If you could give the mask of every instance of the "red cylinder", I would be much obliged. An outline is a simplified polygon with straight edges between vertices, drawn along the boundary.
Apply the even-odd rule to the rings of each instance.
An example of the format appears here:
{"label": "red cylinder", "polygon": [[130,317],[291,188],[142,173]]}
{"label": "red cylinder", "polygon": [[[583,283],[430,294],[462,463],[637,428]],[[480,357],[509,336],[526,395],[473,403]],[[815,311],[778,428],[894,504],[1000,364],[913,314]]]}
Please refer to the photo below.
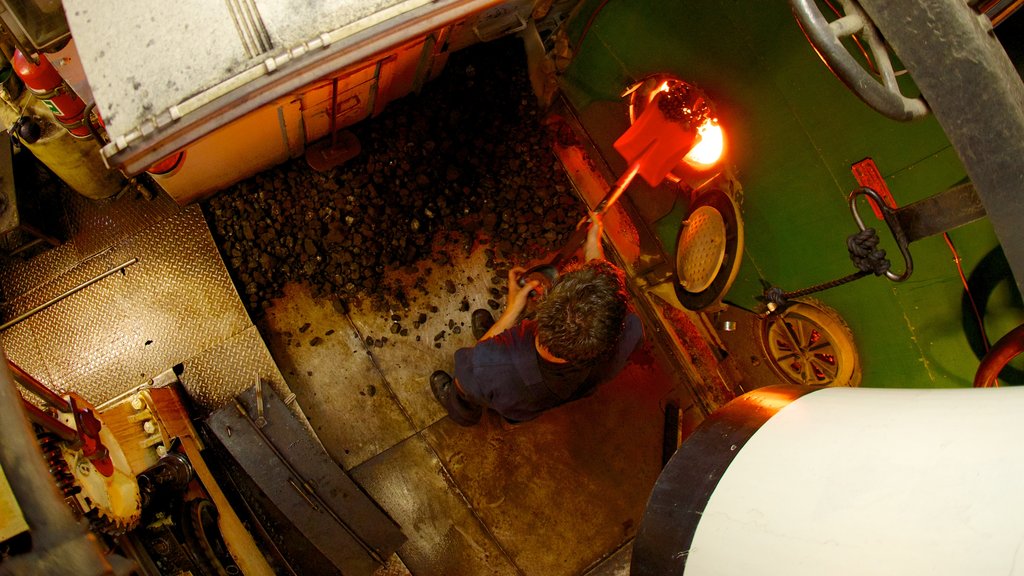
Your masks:
{"label": "red cylinder", "polygon": [[87,138],[92,135],[84,115],[85,104],[64,80],[56,69],[42,54],[37,65],[23,55],[19,50],[15,50],[12,64],[15,72],[26,86],[53,114],[56,119],[74,136],[80,138]]}

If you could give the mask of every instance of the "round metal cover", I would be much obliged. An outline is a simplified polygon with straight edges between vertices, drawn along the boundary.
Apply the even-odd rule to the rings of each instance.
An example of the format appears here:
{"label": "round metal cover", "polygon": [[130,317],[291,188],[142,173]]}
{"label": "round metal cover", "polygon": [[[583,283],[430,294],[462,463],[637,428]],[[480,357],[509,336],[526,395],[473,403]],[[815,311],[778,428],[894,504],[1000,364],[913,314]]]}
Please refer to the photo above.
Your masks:
{"label": "round metal cover", "polygon": [[692,212],[689,218],[684,223],[679,237],[676,258],[676,269],[680,285],[687,291],[693,293],[701,292],[708,288],[718,274],[725,257],[726,241],[726,228],[724,220],[720,212],[712,206],[701,206]]}
{"label": "round metal cover", "polygon": [[676,247],[676,277],[687,279],[689,287],[685,289],[680,281],[673,283],[674,290],[681,305],[687,309],[697,311],[714,307],[729,290],[738,273],[743,251],[743,224],[739,208],[730,195],[717,188],[711,188],[701,193],[693,199],[690,207],[691,215],[702,211],[704,207],[712,208],[715,214],[722,218],[724,227],[724,245],[720,249],[725,256],[717,268],[717,274],[708,286],[700,292],[692,292],[696,285],[691,274],[684,273],[681,269],[687,267],[688,263],[685,246],[696,243],[684,241],[690,219],[682,223]]}

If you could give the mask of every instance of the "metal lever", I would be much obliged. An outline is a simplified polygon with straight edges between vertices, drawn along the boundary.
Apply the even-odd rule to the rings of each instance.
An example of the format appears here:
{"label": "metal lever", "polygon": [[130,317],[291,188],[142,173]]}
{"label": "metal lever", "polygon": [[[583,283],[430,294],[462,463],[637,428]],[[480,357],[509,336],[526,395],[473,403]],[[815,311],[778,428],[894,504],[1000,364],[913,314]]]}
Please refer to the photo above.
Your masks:
{"label": "metal lever", "polygon": [[264,403],[261,379],[257,372],[255,386],[255,399],[257,416],[254,421],[254,422],[257,427],[262,429],[267,423],[267,421],[264,415]]}
{"label": "metal lever", "polygon": [[894,209],[883,200],[878,193],[870,188],[863,187],[853,192],[850,197],[850,207],[855,220],[860,230],[864,230],[865,226],[857,210],[856,200],[859,195],[869,196],[878,207],[895,239],[907,265],[905,272],[898,276],[891,272],[885,272],[888,279],[898,282],[904,280],[912,274],[913,266],[908,244],[926,237],[946,232],[984,217],[986,213],[973,184],[965,183],[948,189],[925,199]]}
{"label": "metal lever", "polygon": [[913,271],[913,261],[909,250],[908,241],[905,233],[895,211],[891,208],[877,192],[867,187],[862,187],[850,194],[849,201],[851,212],[858,227],[862,231],[867,229],[857,210],[857,197],[864,195],[872,199],[882,213],[885,221],[891,232],[904,259],[905,265],[904,271],[898,275],[888,270],[884,274],[890,281],[901,282],[909,278]]}

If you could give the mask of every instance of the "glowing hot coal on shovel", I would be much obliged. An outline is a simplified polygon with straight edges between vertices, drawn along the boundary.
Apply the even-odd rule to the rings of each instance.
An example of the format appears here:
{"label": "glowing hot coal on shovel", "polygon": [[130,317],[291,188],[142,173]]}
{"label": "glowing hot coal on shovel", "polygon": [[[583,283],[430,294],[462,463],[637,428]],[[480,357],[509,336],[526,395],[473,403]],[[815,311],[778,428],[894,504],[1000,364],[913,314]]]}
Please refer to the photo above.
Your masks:
{"label": "glowing hot coal on shovel", "polygon": [[[638,174],[652,187],[656,187],[682,162],[699,170],[715,165],[722,155],[723,145],[722,132],[710,102],[704,93],[696,87],[678,80],[666,80],[649,93],[649,101],[627,131],[615,141],[614,147],[629,163],[629,167],[590,214],[601,216],[614,204]],[[557,265],[576,251],[586,238],[589,215],[579,223],[571,238],[549,263],[531,268],[520,277],[520,285],[537,278],[545,288],[557,275]],[[639,84],[626,94],[638,88]]]}

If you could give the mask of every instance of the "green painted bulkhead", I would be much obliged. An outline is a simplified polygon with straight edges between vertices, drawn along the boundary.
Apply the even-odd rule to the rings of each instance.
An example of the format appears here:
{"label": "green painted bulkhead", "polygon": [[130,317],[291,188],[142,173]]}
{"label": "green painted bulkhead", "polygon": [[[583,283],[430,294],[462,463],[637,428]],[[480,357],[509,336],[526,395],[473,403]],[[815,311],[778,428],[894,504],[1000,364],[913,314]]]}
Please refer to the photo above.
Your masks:
{"label": "green painted bulkhead", "polygon": [[[797,290],[855,272],[846,249],[846,236],[857,231],[846,197],[858,187],[850,165],[870,156],[877,165],[899,206],[936,194],[964,180],[966,171],[933,116],[909,124],[888,120],[861,102],[835,78],[808,44],[786,2],[754,0],[727,1],[592,0],[584,2],[570,23],[570,39],[576,54],[561,80],[563,91],[589,131],[607,152],[609,143],[629,125],[622,90],[648,75],[667,72],[702,87],[714,101],[728,140],[728,164],[742,187],[742,211],[746,243],[739,275],[724,301],[761,311],[762,281],[787,290]],[[979,360],[967,337],[977,338],[976,319],[969,309],[953,255],[942,234],[911,243],[914,274],[902,284],[873,276],[814,295],[842,315],[854,334],[863,370],[863,387],[970,387]],[[986,276],[993,288],[984,295],[986,331],[993,342],[1024,320],[1017,291],[1004,269],[1002,277],[976,268],[999,244],[987,218],[949,232],[967,275]],[[687,210],[681,193],[670,210],[643,210],[668,254],[673,255],[680,224]],[[905,267],[887,228],[865,204],[860,211],[867,225],[877,227],[896,273]],[[643,207],[645,194],[664,196],[639,184],[629,190],[634,203]],[[613,152],[604,156],[614,170],[625,171],[626,162]],[[906,75],[900,79],[914,90]]]}

